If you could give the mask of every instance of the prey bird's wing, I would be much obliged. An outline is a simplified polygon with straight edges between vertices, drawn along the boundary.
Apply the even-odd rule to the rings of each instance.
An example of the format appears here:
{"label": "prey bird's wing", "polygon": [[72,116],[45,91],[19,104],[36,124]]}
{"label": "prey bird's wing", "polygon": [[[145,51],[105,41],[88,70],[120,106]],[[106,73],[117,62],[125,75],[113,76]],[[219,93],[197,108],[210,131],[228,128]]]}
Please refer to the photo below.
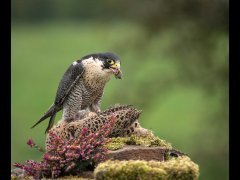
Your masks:
{"label": "prey bird's wing", "polygon": [[82,76],[84,72],[84,68],[81,62],[82,61],[75,61],[78,62],[74,64],[74,63],[70,65],[70,66],[64,74],[59,84],[54,104],[57,105],[61,106],[63,103],[65,99],[71,90],[77,82]]}

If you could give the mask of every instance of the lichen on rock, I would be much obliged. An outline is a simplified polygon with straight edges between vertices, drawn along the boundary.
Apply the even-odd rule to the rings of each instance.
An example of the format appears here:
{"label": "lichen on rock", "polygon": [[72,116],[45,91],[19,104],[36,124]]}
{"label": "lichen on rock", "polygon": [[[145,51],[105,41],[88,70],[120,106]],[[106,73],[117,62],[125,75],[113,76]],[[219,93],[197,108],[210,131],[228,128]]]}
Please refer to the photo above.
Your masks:
{"label": "lichen on rock", "polygon": [[166,180],[197,180],[199,176],[199,169],[198,165],[193,162],[188,156],[182,156],[184,157],[173,158],[170,160],[162,162],[156,161],[131,160],[127,161],[109,160],[99,164],[94,171],[94,176],[96,180],[110,180],[114,179],[118,180],[122,180],[126,179],[131,180],[137,179]]}

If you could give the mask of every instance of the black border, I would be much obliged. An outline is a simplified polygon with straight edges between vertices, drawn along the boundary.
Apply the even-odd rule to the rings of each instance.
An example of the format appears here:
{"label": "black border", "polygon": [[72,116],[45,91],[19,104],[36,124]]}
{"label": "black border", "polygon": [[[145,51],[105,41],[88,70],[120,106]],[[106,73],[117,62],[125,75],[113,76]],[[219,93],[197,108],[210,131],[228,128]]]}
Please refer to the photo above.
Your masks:
{"label": "black border", "polygon": [[238,163],[239,161],[238,148],[240,140],[239,139],[240,135],[238,134],[239,130],[239,124],[240,118],[239,114],[240,108],[239,104],[240,102],[239,96],[240,90],[239,86],[240,84],[239,80],[240,78],[239,71],[239,67],[238,63],[240,60],[239,53],[240,55],[239,38],[240,29],[238,24],[239,20],[238,15],[237,4],[234,5],[233,1],[232,0],[230,4],[229,2],[229,8],[231,12],[229,10],[229,179],[235,179],[239,177]]}
{"label": "black border", "polygon": [[0,128],[1,126],[0,132],[1,142],[0,140],[1,146],[1,159],[0,161],[2,166],[0,171],[1,173],[1,179],[10,179],[11,169],[11,113],[11,103],[10,105],[11,99],[11,44],[11,2],[9,1],[4,1],[6,2],[1,1],[1,5],[2,9],[1,14],[1,41],[1,50],[0,79],[1,84],[0,88],[1,96],[0,105],[1,123]]}

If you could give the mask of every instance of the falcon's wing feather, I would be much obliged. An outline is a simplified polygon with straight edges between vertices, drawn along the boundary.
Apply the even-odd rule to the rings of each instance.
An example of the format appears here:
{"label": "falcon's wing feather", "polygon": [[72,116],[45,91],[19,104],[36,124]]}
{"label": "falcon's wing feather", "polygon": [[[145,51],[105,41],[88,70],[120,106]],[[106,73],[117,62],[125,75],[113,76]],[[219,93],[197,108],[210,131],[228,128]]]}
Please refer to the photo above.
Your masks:
{"label": "falcon's wing feather", "polygon": [[81,62],[82,61],[77,61],[76,64],[74,63],[70,65],[70,66],[64,74],[59,84],[56,97],[55,100],[55,104],[57,105],[61,105],[64,101],[66,97],[69,93],[70,91],[79,79],[80,78],[81,78],[84,72],[84,68]]}

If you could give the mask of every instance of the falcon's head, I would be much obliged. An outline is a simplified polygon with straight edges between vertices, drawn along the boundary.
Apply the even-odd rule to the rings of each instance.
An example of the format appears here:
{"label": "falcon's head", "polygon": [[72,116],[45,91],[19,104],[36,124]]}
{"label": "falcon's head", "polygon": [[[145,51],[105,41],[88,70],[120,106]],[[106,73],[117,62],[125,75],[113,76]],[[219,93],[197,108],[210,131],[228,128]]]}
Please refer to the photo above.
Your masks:
{"label": "falcon's head", "polygon": [[102,71],[103,71],[108,74],[114,74],[116,79],[121,79],[122,75],[122,73],[120,69],[120,60],[118,56],[112,53],[106,52],[108,53],[101,53],[91,54],[83,57],[82,59],[85,60],[89,59],[89,58],[93,60],[98,64]]}

